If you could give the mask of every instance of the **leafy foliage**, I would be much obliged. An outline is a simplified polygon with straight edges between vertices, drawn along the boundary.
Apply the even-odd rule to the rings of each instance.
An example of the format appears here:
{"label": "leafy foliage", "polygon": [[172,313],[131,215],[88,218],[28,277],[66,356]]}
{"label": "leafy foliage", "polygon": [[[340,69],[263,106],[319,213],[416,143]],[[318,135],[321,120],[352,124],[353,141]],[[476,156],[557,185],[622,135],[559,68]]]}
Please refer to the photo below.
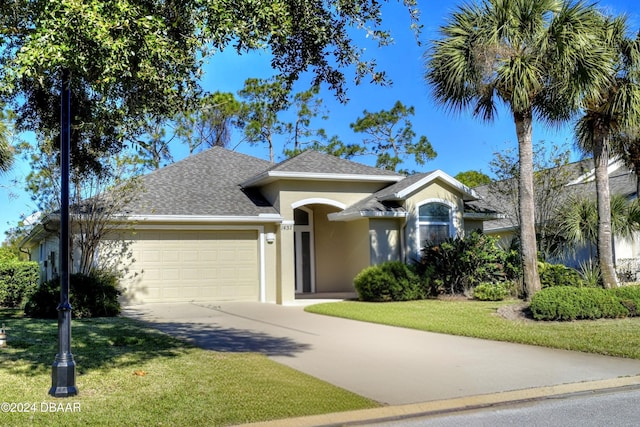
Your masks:
{"label": "leafy foliage", "polygon": [[[117,277],[109,273],[96,271],[88,275],[78,273],[70,275],[70,289],[69,300],[73,308],[72,312],[73,318],[102,317],[118,316],[121,310],[118,298],[121,293],[118,288],[118,282]],[[38,318],[58,318],[57,306],[60,296],[60,279],[54,279],[49,281],[42,283],[29,299],[24,309],[26,315]]]}
{"label": "leafy foliage", "polygon": [[22,308],[28,298],[35,290],[39,280],[39,267],[36,262],[22,261],[15,259],[0,259],[0,306],[14,308]]}
{"label": "leafy foliage", "polygon": [[458,237],[450,239],[437,245],[429,245],[423,248],[420,263],[422,271],[428,271],[431,279],[430,295],[435,296],[443,292],[451,294],[467,294],[477,285],[483,282],[501,281],[514,278],[507,276],[508,271],[504,268],[508,253],[497,245],[497,238],[476,231],[465,237]]}
{"label": "leafy foliage", "polygon": [[361,271],[354,279],[354,284],[360,300],[365,301],[385,302],[392,301],[404,301],[422,299],[426,296],[419,276],[414,272],[413,268],[399,261],[392,261],[368,267]]}
{"label": "leafy foliage", "polygon": [[[562,205],[557,209],[551,222],[552,226],[556,229],[556,236],[565,254],[573,252],[585,245],[591,250],[598,240],[598,203],[594,198],[579,196],[574,196],[566,199]],[[632,236],[636,232],[640,230],[640,203],[637,199],[629,200],[623,195],[617,194],[610,197],[609,219],[610,231],[613,236],[627,238]],[[591,258],[595,260],[595,254],[591,252]]]}
{"label": "leafy foliage", "polygon": [[586,285],[580,273],[575,269],[559,264],[552,264],[544,262],[539,262],[538,267],[542,288],[546,288],[560,286],[567,286],[582,287]]}
{"label": "leafy foliage", "polygon": [[630,285],[628,286],[622,286],[618,288],[614,288],[608,291],[620,299],[621,304],[628,310],[631,316],[640,316],[640,285]]}
{"label": "leafy foliage", "polygon": [[285,80],[281,77],[267,80],[252,78],[245,81],[244,88],[238,92],[243,101],[241,119],[244,124],[244,132],[246,140],[253,144],[266,143],[269,151],[269,155],[271,163],[275,162],[273,136],[284,133],[286,128],[284,123],[279,120],[278,113],[288,108],[290,102]]}
{"label": "leafy foliage", "polygon": [[621,303],[620,299],[610,290],[599,288],[580,288],[568,286],[559,286],[544,289],[534,295],[531,301],[530,309],[535,319],[540,320],[566,320],[612,318],[626,317],[630,314],[629,310]]}
{"label": "leafy foliage", "polygon": [[241,104],[232,93],[215,92],[201,97],[196,106],[190,110],[182,113],[178,120],[178,127],[177,132],[189,147],[189,153],[193,153],[199,150],[216,146],[226,147],[230,141],[233,127],[237,125],[238,118],[241,108]]}
{"label": "leafy foliage", "polygon": [[602,287],[602,276],[599,265],[591,260],[586,261],[582,261],[579,265],[579,270],[585,286],[590,287]]}
{"label": "leafy foliage", "polygon": [[473,298],[483,301],[501,301],[505,299],[510,293],[510,284],[505,282],[496,282],[494,283],[481,283],[474,288],[473,293]]}
{"label": "leafy foliage", "polygon": [[492,181],[490,177],[480,171],[470,170],[466,171],[457,173],[454,178],[470,188],[488,184]]}
{"label": "leafy foliage", "polygon": [[[17,111],[18,130],[35,131],[40,141],[57,141],[59,133],[60,71],[70,72],[72,99],[72,162],[77,168],[101,169],[94,155],[114,154],[122,149],[125,140],[133,141],[146,128],[140,124],[171,118],[178,112],[192,110],[198,101],[203,64],[208,56],[229,48],[241,53],[257,50],[269,50],[272,67],[283,80],[283,87],[288,91],[303,72],[311,72],[314,85],[327,84],[340,99],[345,99],[346,69],[352,72],[357,83],[369,74],[372,81],[382,84],[386,82],[385,74],[378,70],[374,57],[358,47],[352,38],[351,28],[361,29],[379,46],[390,44],[391,33],[382,29],[382,10],[379,2],[367,0],[352,2],[314,0],[310,1],[234,2],[211,0],[125,0],[117,1],[91,0],[81,1],[17,0],[0,4],[0,97]],[[416,35],[420,32],[416,0],[403,0]]]}
{"label": "leafy foliage", "polygon": [[436,153],[426,136],[421,136],[415,141],[416,134],[408,117],[414,115],[415,110],[413,106],[407,107],[398,100],[393,107],[389,110],[384,110],[377,112],[364,111],[362,116],[350,125],[354,132],[369,135],[363,141],[360,154],[374,154],[377,158],[375,167],[396,171],[404,156],[410,156],[418,165],[422,165],[427,161],[436,157]]}
{"label": "leafy foliage", "polygon": [[13,151],[9,145],[3,137],[3,129],[2,121],[0,121],[0,173],[8,171],[11,167],[13,163]]}

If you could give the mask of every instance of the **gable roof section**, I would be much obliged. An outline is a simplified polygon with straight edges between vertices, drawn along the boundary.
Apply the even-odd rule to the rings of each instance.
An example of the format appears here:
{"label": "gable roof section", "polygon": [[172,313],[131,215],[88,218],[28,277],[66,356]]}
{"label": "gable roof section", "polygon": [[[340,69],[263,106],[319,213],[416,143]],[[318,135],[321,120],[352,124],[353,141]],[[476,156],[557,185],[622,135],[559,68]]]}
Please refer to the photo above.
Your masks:
{"label": "gable roof section", "polygon": [[214,147],[141,177],[144,190],[140,198],[130,205],[128,215],[133,216],[178,217],[238,217],[279,216],[275,208],[258,193],[250,190],[244,190],[240,184],[247,179],[268,169],[272,164],[267,161],[218,147]]}
{"label": "gable roof section", "polygon": [[264,185],[282,179],[316,181],[345,181],[395,182],[402,180],[404,176],[391,171],[376,168],[315,151],[309,150],[303,152],[296,156],[279,163],[260,173],[253,176],[242,183],[245,188]]}
{"label": "gable roof section", "polygon": [[430,172],[412,175],[393,185],[381,190],[377,193],[379,200],[383,201],[398,200],[404,200],[414,193],[420,190],[435,180],[441,180],[461,193],[463,200],[468,201],[476,200],[480,197],[472,190],[441,170],[436,170]]}
{"label": "gable roof section", "polygon": [[464,200],[477,200],[478,196],[475,192],[440,170],[436,170],[431,172],[411,175],[398,182],[380,190],[374,194],[350,206],[342,212],[333,213],[329,215],[329,219],[333,221],[347,221],[363,217],[375,218],[376,217],[406,217],[408,213],[401,203],[416,192],[424,188],[431,183],[437,180],[442,180],[454,188],[460,191]]}

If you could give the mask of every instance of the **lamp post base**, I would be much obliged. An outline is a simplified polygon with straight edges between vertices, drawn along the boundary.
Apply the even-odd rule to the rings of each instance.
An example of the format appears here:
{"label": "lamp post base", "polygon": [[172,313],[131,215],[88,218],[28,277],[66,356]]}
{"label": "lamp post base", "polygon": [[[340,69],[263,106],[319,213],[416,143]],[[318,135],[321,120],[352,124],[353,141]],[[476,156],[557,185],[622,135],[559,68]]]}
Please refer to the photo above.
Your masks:
{"label": "lamp post base", "polygon": [[49,392],[50,395],[56,397],[66,397],[78,395],[78,391],[75,385],[75,364],[72,358],[65,361],[55,361],[52,366],[52,386]]}

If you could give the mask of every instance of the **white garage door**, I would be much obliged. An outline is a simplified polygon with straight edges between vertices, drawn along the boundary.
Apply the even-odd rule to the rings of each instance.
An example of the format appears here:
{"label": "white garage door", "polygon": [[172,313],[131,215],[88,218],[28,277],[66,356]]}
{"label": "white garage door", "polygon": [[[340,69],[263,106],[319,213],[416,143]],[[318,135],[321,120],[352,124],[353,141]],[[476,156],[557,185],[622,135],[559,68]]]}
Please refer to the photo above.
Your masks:
{"label": "white garage door", "polygon": [[259,277],[258,234],[257,230],[219,231],[152,231],[144,230],[137,232],[131,248],[134,262],[130,271],[126,292],[127,298],[131,303],[148,302],[181,302],[194,301],[199,302],[233,300],[242,301],[259,301]]}

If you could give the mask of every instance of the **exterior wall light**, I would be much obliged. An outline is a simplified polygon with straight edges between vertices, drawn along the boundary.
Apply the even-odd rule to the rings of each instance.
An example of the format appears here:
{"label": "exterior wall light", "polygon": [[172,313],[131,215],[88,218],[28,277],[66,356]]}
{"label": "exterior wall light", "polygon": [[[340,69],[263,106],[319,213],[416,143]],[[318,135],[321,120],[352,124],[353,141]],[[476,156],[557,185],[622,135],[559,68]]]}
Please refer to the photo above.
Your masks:
{"label": "exterior wall light", "polygon": [[266,240],[268,244],[273,244],[275,241],[276,237],[275,233],[266,233]]}

